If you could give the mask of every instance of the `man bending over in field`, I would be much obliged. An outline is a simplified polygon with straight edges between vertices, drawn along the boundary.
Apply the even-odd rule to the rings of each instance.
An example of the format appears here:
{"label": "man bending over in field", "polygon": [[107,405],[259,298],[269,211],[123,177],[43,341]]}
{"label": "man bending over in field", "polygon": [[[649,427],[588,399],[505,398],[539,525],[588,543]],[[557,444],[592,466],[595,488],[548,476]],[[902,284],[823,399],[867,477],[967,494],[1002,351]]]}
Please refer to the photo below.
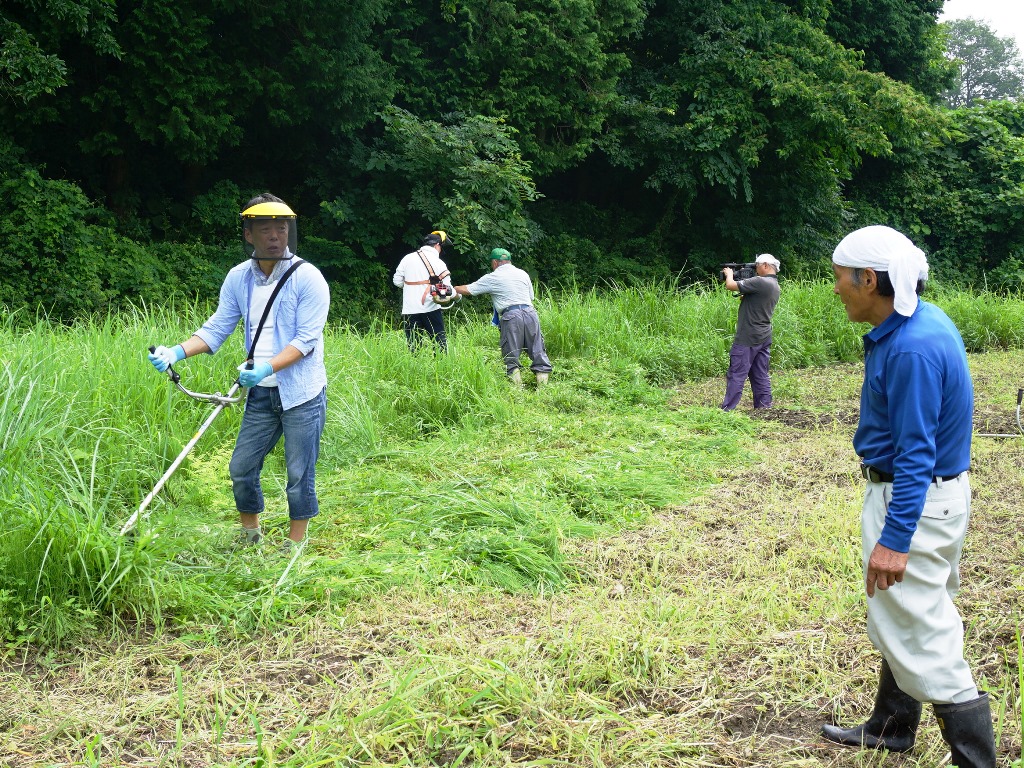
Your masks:
{"label": "man bending over in field", "polygon": [[546,384],[552,367],[547,355],[538,315],[533,305],[534,294],[532,281],[528,273],[512,265],[510,252],[503,248],[495,248],[490,253],[488,263],[492,271],[471,284],[456,286],[455,290],[459,295],[468,296],[491,294],[493,309],[500,328],[500,344],[508,376],[511,382],[518,386],[522,385],[520,357],[524,349],[531,361],[531,369],[535,372],[537,385],[542,386]]}

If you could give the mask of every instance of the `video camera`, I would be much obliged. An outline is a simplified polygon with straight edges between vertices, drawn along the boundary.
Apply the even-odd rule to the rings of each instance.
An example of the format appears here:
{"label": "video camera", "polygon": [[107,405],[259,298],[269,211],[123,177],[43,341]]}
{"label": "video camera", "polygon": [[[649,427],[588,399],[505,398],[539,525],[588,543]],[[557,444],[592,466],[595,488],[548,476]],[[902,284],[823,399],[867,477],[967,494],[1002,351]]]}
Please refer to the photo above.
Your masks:
{"label": "video camera", "polygon": [[[723,270],[727,267],[733,269],[733,279],[737,281],[747,279],[756,276],[756,263],[752,262],[748,263],[731,263],[725,263],[720,265],[720,270]],[[724,271],[720,271],[719,276],[720,280],[725,281]]]}

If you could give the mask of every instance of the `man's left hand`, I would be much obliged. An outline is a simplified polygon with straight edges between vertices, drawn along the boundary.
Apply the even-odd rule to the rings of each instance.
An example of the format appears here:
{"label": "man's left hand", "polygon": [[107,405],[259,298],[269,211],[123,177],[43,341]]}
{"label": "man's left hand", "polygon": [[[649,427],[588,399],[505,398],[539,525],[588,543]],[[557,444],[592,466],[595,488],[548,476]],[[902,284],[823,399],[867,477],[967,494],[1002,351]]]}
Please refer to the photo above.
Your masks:
{"label": "man's left hand", "polygon": [[268,376],[275,372],[269,362],[264,361],[256,364],[252,369],[242,370],[239,375],[238,380],[241,385],[245,387],[254,387],[261,381]]}
{"label": "man's left hand", "polygon": [[874,596],[876,585],[879,590],[886,590],[898,582],[903,582],[908,560],[908,553],[898,552],[876,543],[869,558],[867,569],[866,582],[867,594],[869,598]]}

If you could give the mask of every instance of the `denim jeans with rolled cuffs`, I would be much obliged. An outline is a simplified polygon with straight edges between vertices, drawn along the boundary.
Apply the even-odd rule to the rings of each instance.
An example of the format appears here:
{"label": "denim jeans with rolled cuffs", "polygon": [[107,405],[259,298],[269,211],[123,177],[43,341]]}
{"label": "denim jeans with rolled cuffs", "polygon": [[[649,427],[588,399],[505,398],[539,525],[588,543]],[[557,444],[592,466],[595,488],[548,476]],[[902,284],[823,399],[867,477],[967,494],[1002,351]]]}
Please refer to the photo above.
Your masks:
{"label": "denim jeans with rolled cuffs", "polygon": [[243,514],[261,514],[264,510],[265,504],[260,481],[260,475],[266,457],[283,435],[287,480],[286,491],[290,520],[303,520],[315,517],[319,512],[315,486],[315,468],[326,418],[326,389],[306,402],[287,410],[283,409],[277,387],[256,387],[249,390],[242,423],[230,463],[230,473],[237,510]]}

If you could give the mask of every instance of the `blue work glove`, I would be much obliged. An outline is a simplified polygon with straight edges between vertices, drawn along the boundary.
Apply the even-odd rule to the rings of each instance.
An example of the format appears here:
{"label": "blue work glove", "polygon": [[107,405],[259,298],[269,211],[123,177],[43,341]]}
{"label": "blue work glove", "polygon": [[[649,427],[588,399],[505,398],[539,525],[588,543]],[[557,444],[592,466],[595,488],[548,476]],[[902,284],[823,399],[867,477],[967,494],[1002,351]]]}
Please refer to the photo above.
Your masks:
{"label": "blue work glove", "polygon": [[274,373],[273,369],[269,362],[261,362],[256,364],[252,369],[243,369],[240,373],[238,379],[240,384],[245,387],[254,387],[261,381],[268,376]]}
{"label": "blue work glove", "polygon": [[177,345],[170,348],[163,346],[158,346],[153,351],[148,354],[148,359],[157,371],[162,373],[170,366],[184,359],[186,355],[181,345]]}

